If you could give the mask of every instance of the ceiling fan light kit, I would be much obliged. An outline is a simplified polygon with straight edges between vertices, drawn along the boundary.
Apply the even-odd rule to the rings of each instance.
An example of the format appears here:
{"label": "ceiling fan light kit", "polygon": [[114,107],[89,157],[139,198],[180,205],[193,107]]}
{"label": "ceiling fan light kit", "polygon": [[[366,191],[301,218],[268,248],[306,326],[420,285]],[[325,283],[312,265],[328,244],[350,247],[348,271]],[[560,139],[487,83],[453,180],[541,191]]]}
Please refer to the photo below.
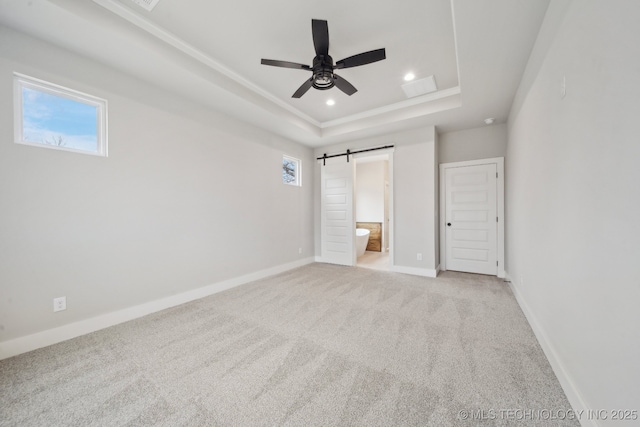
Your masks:
{"label": "ceiling fan light kit", "polygon": [[354,86],[345,79],[334,74],[334,70],[354,67],[364,65],[386,59],[386,52],[384,48],[358,54],[338,61],[334,64],[333,59],[329,54],[329,38],[327,21],[312,19],[312,33],[314,46],[316,54],[311,67],[306,65],[287,61],[264,59],[261,60],[261,64],[266,65],[312,71],[312,77],[303,83],[292,96],[294,98],[300,98],[312,87],[318,90],[328,90],[335,86],[349,96],[353,95],[357,90]]}

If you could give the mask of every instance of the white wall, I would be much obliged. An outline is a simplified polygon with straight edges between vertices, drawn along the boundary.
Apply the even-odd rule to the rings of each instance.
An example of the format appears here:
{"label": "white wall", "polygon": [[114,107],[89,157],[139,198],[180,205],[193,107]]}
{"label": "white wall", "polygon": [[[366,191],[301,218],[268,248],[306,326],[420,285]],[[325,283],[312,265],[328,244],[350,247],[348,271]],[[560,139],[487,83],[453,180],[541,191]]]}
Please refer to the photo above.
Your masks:
{"label": "white wall", "polygon": [[508,137],[506,124],[495,124],[465,130],[449,132],[440,134],[439,144],[439,163],[445,163],[465,161],[499,157],[505,157],[507,148],[507,143]]}
{"label": "white wall", "polygon": [[[637,49],[640,36],[640,3],[635,0],[582,0],[552,2],[513,106],[509,121],[509,144],[506,158],[507,194],[507,270],[519,299],[575,409],[609,410],[616,409],[640,410],[640,312],[638,304],[640,300],[640,147],[637,122],[640,115],[640,56]],[[613,421],[610,412],[608,419],[599,421],[599,425],[637,425],[638,420],[626,424]],[[561,83],[566,76],[566,96],[561,98]]]}
{"label": "white wall", "polygon": [[[254,128],[68,52],[0,27],[0,290],[0,343],[30,334],[203,287],[221,281],[300,260],[313,255],[313,195],[314,181],[311,149]],[[106,98],[109,104],[109,158],[103,158],[21,145],[13,143],[12,73],[16,71]],[[302,159],[304,175],[302,188],[282,184],[281,165],[283,153]],[[52,313],[52,297],[67,296],[67,311]]]}
{"label": "white wall", "polygon": [[[437,208],[436,178],[437,168],[435,127],[424,128],[315,149],[315,156],[320,157],[324,153],[329,154],[343,152],[347,149],[353,150],[388,145],[395,145],[392,170],[393,202],[393,225],[394,229],[393,246],[394,263],[398,270],[420,274],[435,273],[437,252],[437,225],[434,213]],[[316,254],[320,254],[320,189],[316,188],[316,226],[315,233],[316,239]],[[316,182],[319,182],[321,164],[316,165]],[[422,253],[422,261],[417,260],[417,253]]]}
{"label": "white wall", "polygon": [[356,216],[356,222],[384,222],[384,195],[385,165],[385,161],[378,161],[374,162],[356,162],[356,185],[355,194]]}

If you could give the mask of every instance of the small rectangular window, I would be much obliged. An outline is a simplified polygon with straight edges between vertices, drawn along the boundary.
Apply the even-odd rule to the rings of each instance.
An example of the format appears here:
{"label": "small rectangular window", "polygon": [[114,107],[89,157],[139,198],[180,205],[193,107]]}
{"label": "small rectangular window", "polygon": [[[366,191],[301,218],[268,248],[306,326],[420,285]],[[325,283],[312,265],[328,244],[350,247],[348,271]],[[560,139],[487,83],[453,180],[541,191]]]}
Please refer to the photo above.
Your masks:
{"label": "small rectangular window", "polygon": [[107,156],[107,134],[106,130],[107,112],[107,101],[102,99],[60,86],[15,73],[14,78],[14,115],[15,139],[16,143],[102,156]]}
{"label": "small rectangular window", "polygon": [[283,157],[282,170],[282,175],[283,183],[297,186],[301,186],[301,161],[298,159],[284,155]]}

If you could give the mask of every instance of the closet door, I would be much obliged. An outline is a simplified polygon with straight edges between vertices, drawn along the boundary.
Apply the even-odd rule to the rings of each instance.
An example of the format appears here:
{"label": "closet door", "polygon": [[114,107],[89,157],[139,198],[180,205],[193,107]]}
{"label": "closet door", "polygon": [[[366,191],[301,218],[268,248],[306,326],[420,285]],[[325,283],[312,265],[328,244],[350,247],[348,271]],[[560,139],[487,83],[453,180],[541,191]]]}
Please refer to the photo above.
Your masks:
{"label": "closet door", "polygon": [[451,270],[492,275],[496,275],[498,270],[497,261],[497,238],[498,234],[497,197],[497,169],[496,164],[484,164],[471,166],[447,168],[445,172],[445,188],[446,218],[445,216],[446,264],[447,270]]}

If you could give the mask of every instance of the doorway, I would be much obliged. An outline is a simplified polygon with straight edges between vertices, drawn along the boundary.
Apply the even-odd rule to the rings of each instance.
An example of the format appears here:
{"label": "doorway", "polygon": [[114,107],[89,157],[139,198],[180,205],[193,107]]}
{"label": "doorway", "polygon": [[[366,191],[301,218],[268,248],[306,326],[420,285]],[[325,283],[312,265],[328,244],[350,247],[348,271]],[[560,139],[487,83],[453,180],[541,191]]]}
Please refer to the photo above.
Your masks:
{"label": "doorway", "polygon": [[381,227],[379,256],[372,263],[376,269],[382,269],[389,270],[393,264],[393,148],[384,147],[383,149],[373,149],[369,152],[364,152],[350,155],[350,161],[345,157],[336,157],[319,160],[321,193],[321,240],[321,255],[318,261],[335,264],[351,266],[358,266],[358,258],[356,254],[356,174],[357,164],[361,163],[365,164],[377,162],[384,162],[386,173],[381,179],[381,204],[387,208],[383,210],[383,217],[377,221]]}
{"label": "doorway", "polygon": [[389,154],[382,154],[356,158],[354,203],[355,205],[356,228],[369,230],[368,241],[364,254],[358,251],[356,265],[360,267],[386,271],[389,271],[389,199],[388,195],[389,179]]}
{"label": "doorway", "polygon": [[441,217],[440,234],[440,248],[441,270],[452,270],[473,273],[493,275],[504,278],[504,158],[495,158],[474,161],[440,164],[440,213]]}

